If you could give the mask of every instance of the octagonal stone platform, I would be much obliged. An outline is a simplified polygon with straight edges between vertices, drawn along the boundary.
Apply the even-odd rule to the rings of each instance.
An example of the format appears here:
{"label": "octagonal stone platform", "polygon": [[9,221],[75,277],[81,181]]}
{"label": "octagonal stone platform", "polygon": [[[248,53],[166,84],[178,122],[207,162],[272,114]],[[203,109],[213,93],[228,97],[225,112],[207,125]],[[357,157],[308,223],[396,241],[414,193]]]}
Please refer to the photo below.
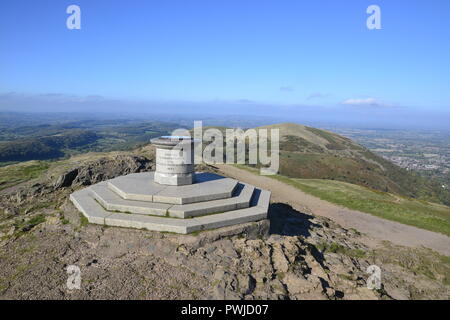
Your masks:
{"label": "octagonal stone platform", "polygon": [[158,183],[154,182],[154,172],[138,173],[119,177],[108,181],[108,187],[125,199],[166,203],[173,204],[183,204],[227,198],[231,196],[238,183],[237,180],[226,178],[210,173],[196,173],[196,183],[188,185],[178,186],[162,185]]}
{"label": "octagonal stone platform", "polygon": [[256,188],[251,185],[232,179],[209,173],[196,173],[196,183],[191,185],[177,186],[160,185],[153,181],[153,172],[131,174],[96,184],[82,190],[73,193],[70,198],[79,211],[92,223],[106,225],[172,232],[185,234],[192,232],[266,219],[270,198],[270,192]]}

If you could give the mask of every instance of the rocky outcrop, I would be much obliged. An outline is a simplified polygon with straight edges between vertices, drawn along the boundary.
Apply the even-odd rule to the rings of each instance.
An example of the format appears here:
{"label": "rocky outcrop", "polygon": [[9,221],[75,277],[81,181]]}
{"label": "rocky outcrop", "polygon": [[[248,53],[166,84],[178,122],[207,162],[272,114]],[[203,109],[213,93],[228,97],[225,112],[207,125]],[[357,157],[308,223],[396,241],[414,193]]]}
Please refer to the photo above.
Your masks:
{"label": "rocky outcrop", "polygon": [[72,189],[93,184],[119,176],[134,173],[153,170],[153,161],[143,156],[127,155],[117,155],[110,157],[105,157],[89,162],[83,163],[76,167],[65,171],[56,178],[48,180],[44,179],[23,185],[10,192],[0,195],[0,208],[6,215],[11,216],[16,215],[19,211],[18,205],[21,206],[22,212],[26,213],[38,204],[43,202],[48,203],[60,198],[67,197],[65,189]]}
{"label": "rocky outcrop", "polygon": [[[397,247],[374,251],[357,231],[344,229],[329,219],[299,212],[288,205],[280,203],[271,204],[267,220],[188,235],[180,235],[102,226],[83,223],[78,210],[66,199],[73,189],[128,173],[152,170],[152,161],[146,158],[135,156],[116,156],[87,162],[69,170],[50,181],[39,181],[19,188],[13,193],[0,199],[0,247],[2,251],[0,262],[0,299],[230,299],[421,299],[425,298],[446,299],[450,297],[450,288],[443,279],[445,270],[424,269],[438,264],[439,260],[432,254],[424,264],[422,252],[411,252]],[[367,289],[367,266],[377,264],[383,271],[383,289],[378,291]],[[79,266],[82,273],[82,286],[80,290],[67,290],[67,265]],[[415,261],[410,257],[416,257],[417,262],[409,270],[405,267]]]}
{"label": "rocky outcrop", "polygon": [[111,159],[109,158],[102,158],[96,161],[70,170],[59,176],[54,185],[55,190],[56,189],[67,187],[85,186],[93,184],[119,176],[134,173],[148,171],[152,169],[152,161],[144,157],[138,156],[119,155]]}
{"label": "rocky outcrop", "polygon": [[76,177],[77,177],[79,172],[79,168],[75,168],[59,176],[54,186],[56,188],[70,187],[74,181]]}
{"label": "rocky outcrop", "polygon": [[[369,264],[368,260],[354,258],[355,253],[368,251],[366,247],[350,240],[356,236],[355,232],[340,228],[328,220],[301,213],[284,204],[272,204],[270,215],[270,231],[268,222],[261,222],[207,232],[194,236],[165,237],[163,241],[155,240],[148,248],[151,254],[175,267],[186,268],[191,272],[209,279],[211,286],[206,297],[212,299],[342,299],[360,297],[366,299],[379,299],[382,295],[378,292],[367,289],[365,269]],[[335,243],[343,249],[344,254],[329,253],[318,249],[318,243]]]}
{"label": "rocky outcrop", "polygon": [[[26,291],[26,298],[46,297],[56,299],[106,299],[110,298],[133,299],[179,298],[224,299],[378,299],[382,295],[365,287],[365,268],[370,263],[342,255],[329,256],[314,245],[314,238],[336,242],[348,249],[365,248],[351,240],[355,236],[354,232],[338,228],[323,219],[303,214],[283,204],[272,204],[270,219],[262,221],[202,232],[194,235],[179,235],[119,228],[105,228],[95,225],[88,225],[79,229],[77,220],[79,215],[68,201],[62,208],[64,218],[71,222],[63,223],[60,218],[49,217],[46,222],[30,230],[34,235],[32,244],[24,237],[5,243],[3,249],[10,259],[0,269],[0,297],[13,298]],[[73,263],[81,268],[83,282],[81,290],[69,291],[63,288],[68,278],[64,267]],[[30,261],[27,273],[11,282],[17,268],[24,261]],[[290,235],[285,235],[288,223]]]}

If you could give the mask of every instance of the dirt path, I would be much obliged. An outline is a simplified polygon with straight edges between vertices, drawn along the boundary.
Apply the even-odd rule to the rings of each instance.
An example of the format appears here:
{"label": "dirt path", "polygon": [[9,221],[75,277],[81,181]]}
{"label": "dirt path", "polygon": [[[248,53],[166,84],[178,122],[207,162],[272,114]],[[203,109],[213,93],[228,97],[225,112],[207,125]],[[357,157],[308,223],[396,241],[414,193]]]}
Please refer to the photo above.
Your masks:
{"label": "dirt path", "polygon": [[272,202],[281,202],[286,203],[298,210],[329,218],[346,228],[353,228],[375,239],[391,241],[393,243],[406,246],[417,247],[423,246],[434,250],[445,255],[450,256],[450,238],[445,235],[425,230],[380,218],[372,215],[341,207],[307,194],[298,189],[271,178],[254,174],[242,169],[227,165],[218,165],[219,169],[225,174],[232,177],[268,190],[272,192]]}

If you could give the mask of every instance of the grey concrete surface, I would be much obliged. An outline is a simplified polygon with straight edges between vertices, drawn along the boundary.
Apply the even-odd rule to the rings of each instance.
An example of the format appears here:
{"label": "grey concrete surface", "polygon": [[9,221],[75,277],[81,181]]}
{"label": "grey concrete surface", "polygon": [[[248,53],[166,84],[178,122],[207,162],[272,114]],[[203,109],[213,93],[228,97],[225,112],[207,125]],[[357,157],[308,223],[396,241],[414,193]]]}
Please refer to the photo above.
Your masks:
{"label": "grey concrete surface", "polygon": [[113,191],[123,198],[129,200],[148,201],[172,204],[183,204],[228,198],[232,196],[234,190],[238,184],[237,180],[222,177],[214,174],[206,173],[197,173],[196,176],[197,183],[189,185],[177,186],[173,186],[163,185],[153,182],[154,172],[146,173],[131,174],[113,179],[108,182],[108,187]]}
{"label": "grey concrete surface", "polygon": [[[205,200],[200,202],[181,205],[177,205],[147,201],[139,201],[126,199],[110,187],[110,183],[118,178],[91,186],[71,194],[70,199],[79,211],[92,223],[104,225],[180,233],[184,234],[203,230],[219,228],[259,220],[266,219],[270,198],[270,192],[257,189],[253,186],[215,175],[200,175],[200,182],[194,191],[181,190],[179,195],[172,188],[167,196],[183,197],[187,194],[194,198],[209,188],[201,185],[211,182],[214,190],[213,195],[222,192],[221,188],[225,188],[227,195],[231,191],[228,198],[216,200]],[[147,172],[125,176],[120,178],[128,177],[129,181],[141,181],[143,187],[149,185],[142,182],[150,177]],[[154,199],[155,195],[147,189],[145,195],[150,196]],[[166,217],[167,212],[179,218]],[[136,192],[140,189],[135,185],[131,188]],[[166,186],[165,191],[173,186]],[[182,189],[187,186],[176,186]],[[128,185],[119,183],[114,185]]]}
{"label": "grey concrete surface", "polygon": [[172,206],[170,204],[158,203],[145,201],[141,201],[127,200],[122,198],[117,194],[109,189],[106,183],[100,183],[90,187],[91,195],[106,209],[110,211],[118,211],[130,213],[144,214],[153,215],[164,216],[167,214],[167,210]]}

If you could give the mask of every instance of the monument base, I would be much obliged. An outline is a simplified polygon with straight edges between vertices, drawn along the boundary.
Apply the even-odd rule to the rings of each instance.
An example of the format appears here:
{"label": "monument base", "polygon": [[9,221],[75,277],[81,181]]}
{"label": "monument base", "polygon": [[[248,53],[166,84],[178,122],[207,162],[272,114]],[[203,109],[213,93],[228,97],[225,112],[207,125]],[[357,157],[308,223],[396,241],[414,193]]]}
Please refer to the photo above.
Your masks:
{"label": "monument base", "polygon": [[157,183],[164,185],[180,186],[185,185],[193,184],[195,181],[195,174],[191,173],[184,174],[182,173],[174,174],[155,172],[154,177],[154,181]]}
{"label": "monument base", "polygon": [[90,186],[71,194],[70,199],[82,214],[92,223],[104,225],[180,233],[185,234],[198,231],[213,229],[267,219],[270,196],[270,192],[236,180],[209,173],[196,173],[196,183],[182,186],[161,185],[154,181],[155,172],[145,172],[122,176]]}

